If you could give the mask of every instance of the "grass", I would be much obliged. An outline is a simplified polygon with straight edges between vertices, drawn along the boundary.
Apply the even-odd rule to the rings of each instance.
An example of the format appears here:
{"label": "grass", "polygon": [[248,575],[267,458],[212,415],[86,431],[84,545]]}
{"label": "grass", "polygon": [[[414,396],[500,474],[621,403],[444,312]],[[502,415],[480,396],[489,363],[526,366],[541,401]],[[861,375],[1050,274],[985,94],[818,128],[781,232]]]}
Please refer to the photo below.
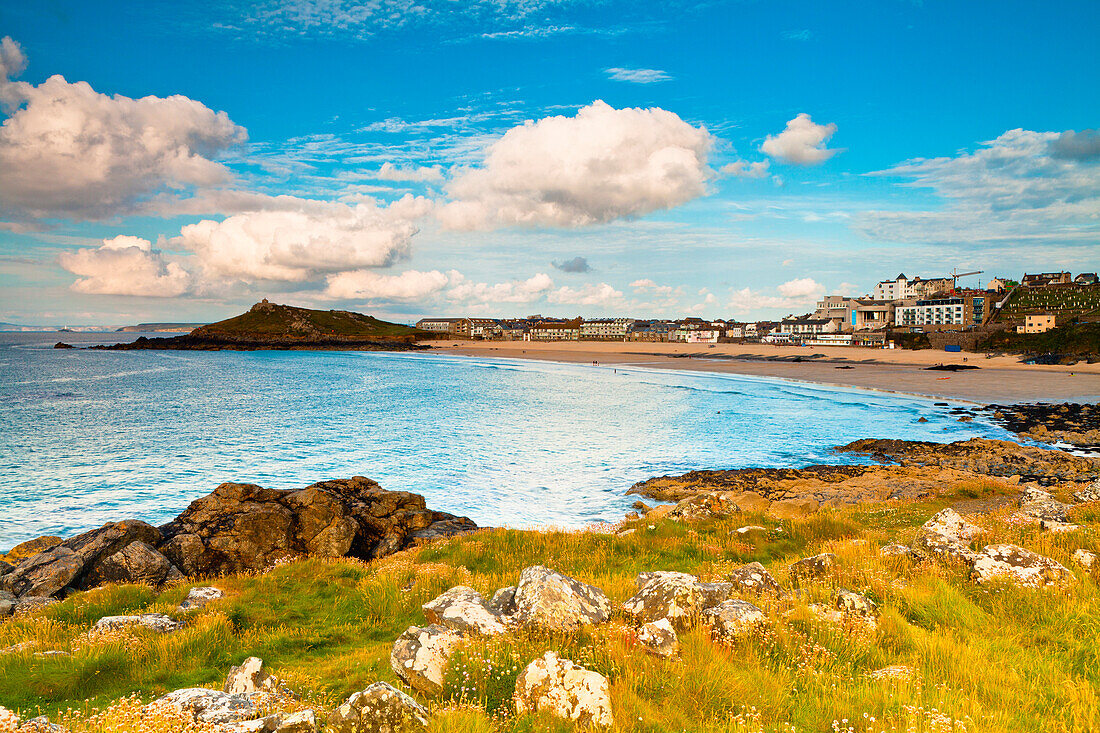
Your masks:
{"label": "grass", "polygon": [[[393,641],[408,625],[425,623],[420,606],[455,584],[470,585],[485,595],[516,581],[523,567],[541,563],[603,588],[618,606],[633,594],[636,573],[656,569],[682,570],[715,581],[743,563],[759,559],[789,589],[788,563],[825,550],[838,556],[839,576],[783,598],[760,601],[770,620],[759,632],[728,644],[716,643],[702,626],[681,635],[682,657],[671,661],[643,654],[624,618],[574,634],[517,632],[491,639],[471,639],[451,661],[443,697],[430,703],[435,732],[572,731],[567,723],[540,716],[515,717],[510,697],[523,666],[550,649],[609,678],[617,731],[660,733],[679,731],[1083,731],[1100,729],[1100,599],[1095,578],[1075,567],[1079,582],[1067,590],[1024,590],[1011,585],[975,586],[961,569],[878,556],[882,543],[911,540],[916,527],[944,505],[991,494],[992,487],[976,485],[958,497],[902,506],[865,507],[781,522],[751,513],[688,525],[638,519],[630,536],[577,532],[486,531],[412,550],[368,565],[357,561],[310,559],[278,566],[263,574],[218,578],[227,597],[189,615],[186,629],[164,636],[138,631],[90,634],[89,627],[102,615],[154,611],[172,612],[189,586],[156,593],[144,587],[113,586],[79,594],[62,603],[0,625],[0,647],[32,641],[35,649],[0,656],[0,703],[25,715],[61,716],[73,731],[187,730],[181,721],[143,721],[139,703],[184,686],[220,686],[231,666],[255,654],[322,716],[350,694],[380,679],[399,684],[387,663]],[[1095,531],[1098,512],[1090,508],[1078,513],[1085,531],[1054,536],[1017,523],[1004,510],[979,517],[993,541],[1018,543],[1069,566],[1074,549],[1100,550]],[[827,603],[837,584],[866,594],[881,607],[877,627],[829,622],[809,610],[810,603]],[[874,679],[869,672],[898,664],[913,671],[910,679]],[[762,524],[768,534],[737,535],[733,530],[746,524]],[[72,651],[72,657],[39,658],[32,652],[50,649]]]}

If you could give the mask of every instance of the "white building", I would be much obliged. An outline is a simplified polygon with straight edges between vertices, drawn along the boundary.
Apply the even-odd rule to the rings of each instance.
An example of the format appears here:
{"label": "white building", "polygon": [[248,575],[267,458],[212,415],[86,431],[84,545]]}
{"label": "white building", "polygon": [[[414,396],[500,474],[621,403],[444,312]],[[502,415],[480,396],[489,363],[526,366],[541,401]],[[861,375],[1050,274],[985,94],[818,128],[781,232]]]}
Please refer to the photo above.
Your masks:
{"label": "white building", "polygon": [[720,335],[720,331],[716,329],[711,328],[679,327],[672,332],[670,336],[670,341],[688,343],[717,343]]}
{"label": "white building", "polygon": [[634,321],[626,318],[611,318],[607,319],[596,319],[583,322],[580,327],[580,339],[585,340],[626,340],[628,334]]}
{"label": "white building", "polygon": [[903,272],[891,281],[884,281],[880,282],[874,287],[874,300],[900,300],[916,297],[910,285],[910,281]]}
{"label": "white building", "polygon": [[924,301],[917,301],[912,304],[899,305],[895,309],[895,322],[898,327],[934,327],[957,326],[962,329],[968,326],[965,315],[965,306],[962,300],[958,298],[943,299]]}

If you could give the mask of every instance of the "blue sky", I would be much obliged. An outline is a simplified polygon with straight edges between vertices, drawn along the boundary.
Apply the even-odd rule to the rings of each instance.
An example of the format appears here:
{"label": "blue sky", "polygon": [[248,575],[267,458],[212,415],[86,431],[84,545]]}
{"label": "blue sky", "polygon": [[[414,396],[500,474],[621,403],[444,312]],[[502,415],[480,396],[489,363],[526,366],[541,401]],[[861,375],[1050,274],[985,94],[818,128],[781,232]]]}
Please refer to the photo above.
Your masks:
{"label": "blue sky", "polygon": [[126,323],[138,320],[207,320],[229,315],[261,297],[315,307],[351,308],[403,320],[427,314],[697,315],[751,319],[805,311],[823,292],[859,295],[898,271],[933,276],[957,268],[1011,276],[1037,269],[1097,270],[1100,265],[1100,85],[1096,80],[1100,6],[1091,2],[620,2],[616,0],[373,0],[269,0],[262,2],[0,3],[0,236],[0,321],[37,324]]}

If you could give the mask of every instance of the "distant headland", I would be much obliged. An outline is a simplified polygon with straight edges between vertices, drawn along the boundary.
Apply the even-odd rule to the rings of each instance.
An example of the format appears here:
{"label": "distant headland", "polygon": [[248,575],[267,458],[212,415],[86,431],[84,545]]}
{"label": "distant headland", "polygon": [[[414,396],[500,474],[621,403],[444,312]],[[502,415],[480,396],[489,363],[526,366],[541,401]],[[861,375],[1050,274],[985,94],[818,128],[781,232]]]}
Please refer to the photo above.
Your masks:
{"label": "distant headland", "polygon": [[93,346],[89,348],[112,350],[284,350],[291,349],[314,350],[407,350],[425,348],[415,341],[436,338],[440,336],[416,328],[377,319],[371,316],[343,310],[321,311],[271,303],[265,299],[250,308],[248,312],[229,319],[198,327],[183,335],[163,338],[140,337],[135,342]]}

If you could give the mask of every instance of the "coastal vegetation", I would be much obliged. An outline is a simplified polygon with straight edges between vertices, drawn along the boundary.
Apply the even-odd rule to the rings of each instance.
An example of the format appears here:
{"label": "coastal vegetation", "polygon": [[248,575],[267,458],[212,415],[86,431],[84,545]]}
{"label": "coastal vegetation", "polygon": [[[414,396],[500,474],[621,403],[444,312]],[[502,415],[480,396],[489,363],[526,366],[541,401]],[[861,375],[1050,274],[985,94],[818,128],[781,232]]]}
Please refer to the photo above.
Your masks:
{"label": "coastal vegetation", "polygon": [[[141,628],[107,631],[92,629],[101,616],[174,611],[197,579],[157,592],[142,585],[107,585],[0,624],[0,661],[0,702],[29,718],[43,713],[75,732],[199,730],[193,723],[154,721],[142,714],[142,704],[178,687],[221,686],[230,668],[255,655],[298,696],[291,709],[310,707],[323,723],[347,696],[380,680],[402,686],[388,660],[395,640],[407,627],[426,623],[422,606],[454,586],[469,586],[487,598],[533,564],[553,568],[604,590],[617,610],[636,592],[637,574],[661,569],[690,573],[705,581],[720,580],[745,563],[760,561],[784,591],[754,598],[767,620],[742,637],[713,639],[706,625],[691,623],[680,635],[680,654],[669,659],[645,653],[622,609],[608,623],[564,632],[514,627],[506,635],[468,639],[450,661],[441,695],[419,698],[430,710],[431,731],[568,731],[574,726],[546,715],[516,715],[511,696],[520,672],[549,649],[608,679],[616,731],[1023,731],[1085,731],[1100,728],[1099,597],[1095,572],[1074,565],[1074,552],[1100,552],[1098,503],[1077,503],[1070,512],[1077,531],[1054,533],[1020,520],[1014,500],[1019,488],[996,479],[953,484],[951,492],[916,501],[865,504],[783,519],[750,511],[707,513],[686,520],[655,511],[603,531],[486,530],[416,546],[375,561],[309,558],[210,579],[225,595],[202,609],[177,615],[187,626],[168,635]],[[883,547],[912,542],[921,525],[947,506],[956,506],[997,542],[1014,543],[1074,569],[1073,583],[1033,589],[1007,580],[977,584],[963,564],[883,553]],[[819,613],[842,586],[877,604],[877,620]],[[801,558],[822,553],[835,554],[835,571],[814,580],[800,579],[790,567]]]}
{"label": "coastal vegetation", "polygon": [[[986,351],[1005,351],[1014,353],[1040,355],[1047,354],[1070,358],[1074,361],[1084,359],[1091,363],[1100,359],[1100,322],[1081,322],[1074,320],[1041,333],[1027,334],[1017,333],[1013,331],[994,331],[978,341],[977,350]],[[1060,359],[1051,363],[1060,363]]]}

